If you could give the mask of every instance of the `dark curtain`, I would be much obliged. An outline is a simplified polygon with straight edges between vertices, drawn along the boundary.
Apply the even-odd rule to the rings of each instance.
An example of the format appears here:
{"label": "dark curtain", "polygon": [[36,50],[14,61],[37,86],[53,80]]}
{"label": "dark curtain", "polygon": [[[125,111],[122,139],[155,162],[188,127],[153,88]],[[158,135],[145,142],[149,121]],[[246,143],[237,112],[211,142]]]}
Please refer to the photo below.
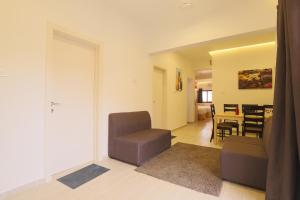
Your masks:
{"label": "dark curtain", "polygon": [[274,112],[272,130],[272,136],[270,142],[270,151],[268,169],[267,183],[266,200],[300,200],[300,166],[299,162],[300,148],[300,0],[279,0],[278,9],[278,23],[277,30],[278,38],[276,74],[275,94],[274,103]]}
{"label": "dark curtain", "polygon": [[200,88],[197,93],[197,103],[202,103],[202,88]]}

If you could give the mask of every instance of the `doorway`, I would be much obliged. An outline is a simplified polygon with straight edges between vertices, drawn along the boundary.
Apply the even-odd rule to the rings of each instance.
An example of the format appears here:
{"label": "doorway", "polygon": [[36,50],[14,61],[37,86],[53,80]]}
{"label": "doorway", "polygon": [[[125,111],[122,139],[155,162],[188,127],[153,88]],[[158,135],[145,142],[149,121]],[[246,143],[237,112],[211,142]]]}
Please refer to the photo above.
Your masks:
{"label": "doorway", "polygon": [[153,75],[153,109],[152,126],[155,128],[165,128],[165,97],[166,99],[165,92],[165,71],[162,69],[155,67],[154,66]]}
{"label": "doorway", "polygon": [[195,122],[195,114],[196,116],[195,107],[195,83],[194,79],[190,78],[188,78],[187,81],[187,113],[187,121],[188,123],[192,123]]}
{"label": "doorway", "polygon": [[98,69],[98,50],[99,46],[96,44],[73,34],[51,27],[48,33],[48,44],[46,78],[46,176],[48,177],[60,172],[95,161],[97,156],[97,133],[97,122],[96,124],[98,105],[97,85],[98,79],[97,73]]}

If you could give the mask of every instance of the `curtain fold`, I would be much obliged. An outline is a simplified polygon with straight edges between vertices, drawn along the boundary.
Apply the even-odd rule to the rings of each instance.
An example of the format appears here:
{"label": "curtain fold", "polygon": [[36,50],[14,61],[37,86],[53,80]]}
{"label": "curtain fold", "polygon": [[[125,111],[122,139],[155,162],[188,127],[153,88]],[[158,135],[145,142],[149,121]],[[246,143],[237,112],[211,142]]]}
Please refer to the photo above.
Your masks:
{"label": "curtain fold", "polygon": [[268,200],[300,200],[300,113],[300,0],[279,0],[278,9],[277,39],[278,43],[277,50],[276,79],[274,101],[274,113],[272,127],[272,136],[270,140],[270,151],[268,167],[266,198]]}
{"label": "curtain fold", "polygon": [[202,91],[203,91],[201,87],[200,89],[198,89],[197,99],[197,103],[202,103],[203,101],[202,95]]}

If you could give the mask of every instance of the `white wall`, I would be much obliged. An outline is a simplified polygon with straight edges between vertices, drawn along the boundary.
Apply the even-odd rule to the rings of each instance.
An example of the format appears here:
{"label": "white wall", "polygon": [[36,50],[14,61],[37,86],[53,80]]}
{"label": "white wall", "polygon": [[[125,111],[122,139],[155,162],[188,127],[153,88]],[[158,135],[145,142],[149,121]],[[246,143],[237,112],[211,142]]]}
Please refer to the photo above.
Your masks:
{"label": "white wall", "polygon": [[[223,110],[223,104],[231,104],[232,103],[241,105],[242,104],[273,104],[273,100],[275,77],[275,73],[276,53],[275,44],[266,45],[257,47],[250,47],[227,51],[219,52],[212,54],[213,62],[212,72],[213,94],[213,101],[216,107],[217,112]],[[258,69],[262,69],[265,68],[273,68],[273,89],[248,89],[242,90],[238,89],[238,71],[245,70]]]}
{"label": "white wall", "polygon": [[0,46],[0,73],[7,76],[0,76],[0,156],[1,160],[0,171],[0,193],[7,191],[36,180],[44,178],[44,114],[45,78],[46,34],[48,21],[80,34],[85,35],[101,42],[101,59],[103,78],[100,86],[102,90],[100,121],[99,155],[107,156],[107,117],[110,112],[141,110],[151,110],[151,75],[152,70],[148,56],[144,50],[143,39],[133,25],[117,14],[104,7],[96,0],[21,0],[2,0],[0,8],[0,25],[1,29]]}
{"label": "white wall", "polygon": [[197,89],[200,89],[201,88],[205,90],[212,90],[212,80],[211,78],[209,79],[199,79],[196,84]]}
{"label": "white wall", "polygon": [[[173,130],[177,128],[181,127],[187,124],[187,79],[190,78],[194,80],[195,74],[192,68],[192,64],[186,59],[180,55],[172,52],[166,52],[168,53],[163,53],[152,56],[152,60],[153,66],[158,67],[165,70],[166,74],[167,85],[166,98],[166,107],[167,105],[166,114],[166,128]],[[177,91],[175,86],[176,80],[176,68],[180,68],[182,70],[183,90],[182,92]]]}

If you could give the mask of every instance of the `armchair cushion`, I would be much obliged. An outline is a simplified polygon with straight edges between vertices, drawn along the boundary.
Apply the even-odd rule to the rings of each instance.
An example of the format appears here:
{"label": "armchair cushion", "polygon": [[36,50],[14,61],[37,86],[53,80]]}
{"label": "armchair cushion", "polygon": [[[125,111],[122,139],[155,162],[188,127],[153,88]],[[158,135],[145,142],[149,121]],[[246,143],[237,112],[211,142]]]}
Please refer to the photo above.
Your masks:
{"label": "armchair cushion", "polygon": [[167,149],[171,147],[171,132],[167,130],[155,129],[146,130],[137,132],[116,138],[115,145],[115,153],[116,157],[123,161],[133,164],[140,166],[142,163],[158,154]]}
{"label": "armchair cushion", "polygon": [[249,143],[235,142],[225,142],[221,154],[221,171],[223,179],[242,184],[250,186],[261,189],[265,189],[266,184],[267,166],[268,160],[267,155],[263,146],[264,145],[258,145]]}

